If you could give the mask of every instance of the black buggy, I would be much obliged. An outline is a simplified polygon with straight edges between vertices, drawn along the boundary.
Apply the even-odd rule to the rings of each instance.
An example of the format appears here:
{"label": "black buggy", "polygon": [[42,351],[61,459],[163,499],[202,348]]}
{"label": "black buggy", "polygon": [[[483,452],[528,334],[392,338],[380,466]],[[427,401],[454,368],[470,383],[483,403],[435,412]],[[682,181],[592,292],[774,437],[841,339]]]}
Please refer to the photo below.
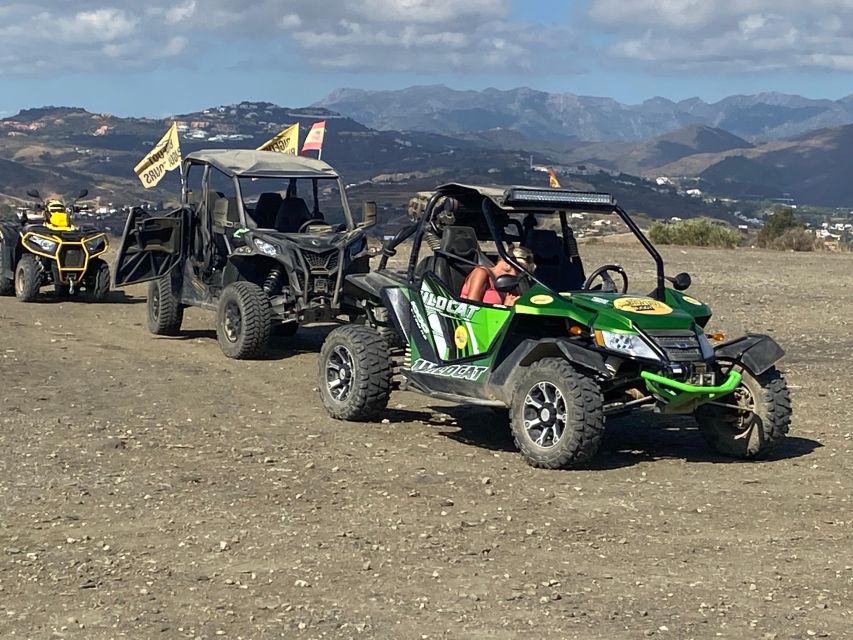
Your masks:
{"label": "black buggy", "polygon": [[115,268],[115,285],[121,286],[150,281],[147,310],[149,331],[158,335],[176,335],[181,327],[184,307],[197,306],[216,311],[217,338],[224,354],[232,358],[245,359],[263,355],[271,334],[294,335],[301,324],[333,321],[356,314],[355,303],[341,295],[345,275],[368,272],[370,255],[364,229],[376,222],[376,203],[364,203],[362,223],[354,223],[341,178],[328,164],[317,160],[266,151],[242,150],[207,150],[190,154],[184,161],[185,183],[179,209],[152,214],[137,208],[128,216]]}

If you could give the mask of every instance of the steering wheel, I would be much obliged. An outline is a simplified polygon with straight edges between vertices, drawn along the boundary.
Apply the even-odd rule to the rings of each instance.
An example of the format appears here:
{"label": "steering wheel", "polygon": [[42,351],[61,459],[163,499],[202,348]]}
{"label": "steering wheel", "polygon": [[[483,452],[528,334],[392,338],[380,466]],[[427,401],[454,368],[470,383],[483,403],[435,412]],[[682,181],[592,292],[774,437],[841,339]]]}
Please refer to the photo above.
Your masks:
{"label": "steering wheel", "polygon": [[[592,290],[592,285],[596,278],[601,278],[602,284],[598,286],[602,292],[619,293],[626,294],[628,289],[628,278],[626,272],[620,265],[612,264],[606,264],[595,269],[586,280],[582,288],[584,290]],[[614,272],[620,274],[622,281],[622,287],[620,292],[609,272]]]}
{"label": "steering wheel", "polygon": [[300,225],[298,229],[297,233],[301,233],[307,230],[307,228],[314,224],[321,224],[325,225],[327,224],[325,220],[320,218],[311,218]]}

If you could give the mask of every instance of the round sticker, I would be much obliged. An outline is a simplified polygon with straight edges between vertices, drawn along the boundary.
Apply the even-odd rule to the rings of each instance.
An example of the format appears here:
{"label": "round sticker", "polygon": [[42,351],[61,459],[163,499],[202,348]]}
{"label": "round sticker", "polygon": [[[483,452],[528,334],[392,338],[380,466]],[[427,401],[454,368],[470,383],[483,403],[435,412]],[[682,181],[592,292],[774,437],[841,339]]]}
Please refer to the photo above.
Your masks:
{"label": "round sticker", "polygon": [[552,296],[543,294],[539,294],[531,297],[530,302],[537,305],[546,305],[551,303],[555,300]]}
{"label": "round sticker", "polygon": [[696,299],[686,295],[685,295],[681,298],[686,302],[693,305],[700,306],[702,305],[702,303]]}
{"label": "round sticker", "polygon": [[631,297],[621,298],[614,301],[614,307],[619,310],[648,315],[665,315],[673,312],[672,308],[660,301],[651,298]]}
{"label": "round sticker", "polygon": [[463,349],[467,346],[468,342],[468,333],[466,327],[463,325],[461,325],[456,328],[455,332],[454,337],[455,344],[458,349]]}

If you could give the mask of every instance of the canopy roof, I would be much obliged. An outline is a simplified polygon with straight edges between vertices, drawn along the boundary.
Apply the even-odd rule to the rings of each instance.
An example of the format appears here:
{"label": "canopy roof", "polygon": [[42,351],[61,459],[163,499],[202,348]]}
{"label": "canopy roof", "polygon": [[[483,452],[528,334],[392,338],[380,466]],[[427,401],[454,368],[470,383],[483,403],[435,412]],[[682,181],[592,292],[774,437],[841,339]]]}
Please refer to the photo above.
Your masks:
{"label": "canopy roof", "polygon": [[269,177],[320,177],[335,178],[339,176],[332,167],[325,162],[311,158],[289,155],[271,151],[220,149],[209,149],[193,152],[186,156],[186,161],[190,162],[208,164],[223,172],[230,177],[238,176]]}

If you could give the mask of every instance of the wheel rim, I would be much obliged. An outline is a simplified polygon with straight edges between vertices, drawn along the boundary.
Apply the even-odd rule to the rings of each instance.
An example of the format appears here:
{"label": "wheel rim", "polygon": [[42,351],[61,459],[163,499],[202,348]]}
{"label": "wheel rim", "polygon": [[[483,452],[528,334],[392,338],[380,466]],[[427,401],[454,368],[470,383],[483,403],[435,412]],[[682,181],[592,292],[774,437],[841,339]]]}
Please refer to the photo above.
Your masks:
{"label": "wheel rim", "polygon": [[562,393],[552,382],[538,382],[526,394],[522,410],[523,414],[522,419],[527,434],[531,441],[538,446],[547,449],[556,446],[565,433],[567,420],[565,399]]}
{"label": "wheel rim", "polygon": [[730,419],[730,424],[735,432],[734,439],[740,439],[748,436],[752,429],[757,423],[758,417],[755,411],[755,401],[752,394],[748,388],[742,384],[733,393],[738,409]]}
{"label": "wheel rim", "polygon": [[157,321],[159,318],[161,303],[160,298],[160,293],[158,288],[154,288],[152,292],[151,299],[151,316],[154,321]]}
{"label": "wheel rim", "polygon": [[227,340],[233,343],[238,341],[240,337],[242,329],[242,315],[239,306],[236,302],[228,302],[225,308],[224,317],[224,330]]}
{"label": "wheel rim", "polygon": [[18,269],[15,275],[15,286],[16,294],[20,296],[25,292],[25,277],[23,269]]}
{"label": "wheel rim", "polygon": [[338,345],[333,349],[326,362],[326,382],[329,395],[335,400],[339,402],[345,401],[351,392],[353,379],[354,367],[354,361],[351,353],[344,345]]}

